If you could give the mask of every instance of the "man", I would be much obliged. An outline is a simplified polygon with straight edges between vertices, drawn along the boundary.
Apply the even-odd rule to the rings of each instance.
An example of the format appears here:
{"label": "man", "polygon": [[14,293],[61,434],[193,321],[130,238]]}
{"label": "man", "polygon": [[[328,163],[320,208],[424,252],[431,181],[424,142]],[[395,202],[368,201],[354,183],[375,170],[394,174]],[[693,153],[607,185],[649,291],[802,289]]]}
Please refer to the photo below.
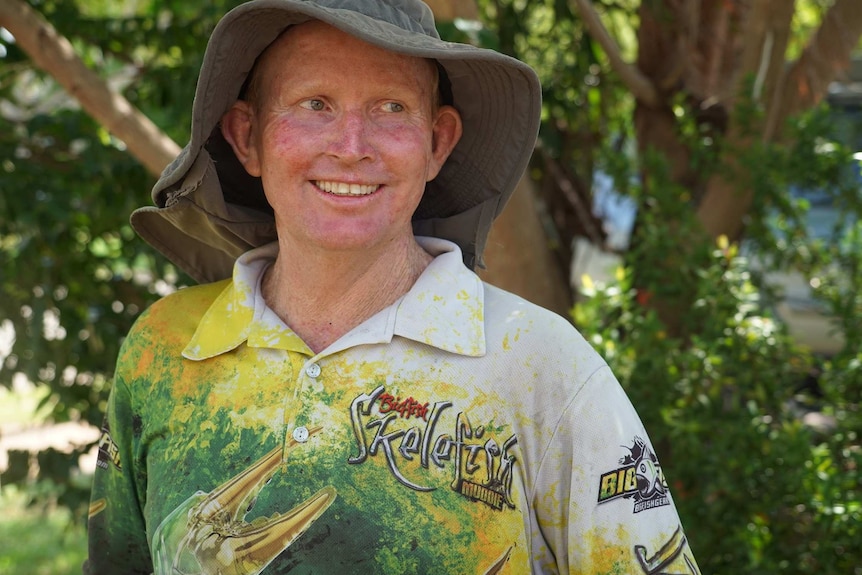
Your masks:
{"label": "man", "polygon": [[154,188],[157,207],[136,211],[132,222],[143,236],[204,284],[166,297],[141,316],[123,346],[108,409],[91,504],[89,573],[338,573],[698,573],[663,475],[641,423],[607,366],[564,319],[481,282],[469,268],[480,261],[488,229],[520,177],[533,147],[540,110],[538,81],[528,66],[494,52],[439,41],[429,9],[415,0],[255,0],[228,13],[210,39],[195,98],[191,142]]}

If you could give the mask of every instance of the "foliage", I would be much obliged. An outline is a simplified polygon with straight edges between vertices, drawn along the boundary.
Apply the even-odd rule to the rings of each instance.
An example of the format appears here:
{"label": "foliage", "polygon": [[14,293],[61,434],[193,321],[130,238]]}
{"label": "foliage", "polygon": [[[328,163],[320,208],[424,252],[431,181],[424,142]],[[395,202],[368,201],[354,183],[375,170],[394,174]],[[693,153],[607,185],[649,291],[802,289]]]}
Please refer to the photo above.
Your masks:
{"label": "foliage", "polygon": [[[858,339],[844,353],[823,364],[818,388],[806,387],[815,361],[794,346],[784,330],[765,312],[736,247],[724,247],[711,254],[712,263],[700,274],[700,297],[688,314],[691,321],[700,321],[705,329],[686,343],[670,337],[654,310],[639,304],[632,283],[631,268],[621,269],[615,285],[594,286],[575,311],[576,321],[589,328],[591,342],[606,357],[641,414],[661,454],[688,535],[704,573],[859,573],[857,549],[862,511],[859,434],[862,417],[857,408],[862,382],[859,373]],[[807,413],[830,415],[833,427],[821,433],[805,424]]]}
{"label": "foliage", "polygon": [[[862,508],[860,430],[862,415],[859,410],[862,388],[859,318],[862,314],[860,221],[860,198],[846,208],[857,217],[855,224],[839,227],[835,243],[812,242],[804,226],[805,203],[787,203],[787,193],[760,194],[786,202],[772,210],[788,215],[781,228],[761,230],[794,238],[795,255],[773,246],[771,253],[784,264],[805,260],[807,273],[820,279],[816,295],[841,319],[846,340],[843,351],[829,359],[817,358],[797,347],[782,324],[772,316],[768,289],[764,290],[739,247],[721,239],[710,253],[674,248],[692,216],[680,212],[680,190],[662,180],[640,199],[650,204],[640,221],[642,245],[635,248],[612,284],[598,286],[587,280],[586,299],[574,308],[574,317],[594,346],[604,355],[637,407],[659,450],[693,548],[704,573],[861,573],[857,554]],[[768,163],[746,158],[755,174],[803,161],[826,179],[838,158],[806,158],[801,142],[798,149],[752,149],[747,153]],[[682,291],[695,294],[681,314],[682,324],[672,329],[661,320],[653,299]],[[669,256],[680,273],[656,278],[639,272]],[[799,142],[810,141],[811,132],[824,133],[809,117],[798,122]],[[839,178],[823,192],[845,197]],[[760,248],[768,243],[760,238],[751,244]],[[754,180],[771,182],[765,172]],[[666,225],[671,215],[676,225]]]}
{"label": "foliage", "polygon": [[[14,330],[15,338],[7,357],[0,350],[0,386],[8,387],[20,376],[51,390],[42,402],[51,406],[52,421],[84,420],[99,426],[119,345],[138,313],[158,297],[185,280],[162,258],[135,236],[127,221],[132,209],[148,204],[153,178],[125,151],[125,147],[79,109],[51,79],[33,69],[22,52],[7,37],[0,77],[0,169],[3,173],[0,198],[0,275],[3,287],[0,316],[4,334]],[[187,79],[196,77],[208,33],[222,13],[238,1],[212,2],[192,8],[188,4],[166,0],[123,4],[128,10],[106,16],[100,10],[116,10],[120,3],[35,1],[33,6],[75,45],[91,67],[101,70],[112,83],[124,86],[124,95],[179,142],[187,138],[194,84]],[[88,490],[69,481],[76,471],[79,452],[64,454],[44,454],[41,476],[51,478],[59,485],[61,501],[79,509],[87,502]],[[10,469],[9,475],[24,481],[26,470]]]}
{"label": "foliage", "polygon": [[81,522],[74,523],[67,510],[46,506],[44,502],[50,500],[50,485],[42,484],[37,491],[23,491],[13,486],[4,486],[0,492],[0,558],[0,572],[9,575],[67,575],[80,574],[86,548],[86,532]]}
{"label": "foliage", "polygon": [[[548,246],[566,277],[574,255],[571,247],[576,238],[585,236],[593,240],[602,235],[601,227],[588,210],[595,171],[617,160],[624,160],[633,145],[633,122],[634,98],[613,70],[599,45],[587,32],[572,2],[556,0],[477,0],[483,21],[496,37],[496,41],[484,45],[504,52],[528,63],[536,70],[541,82],[543,104],[537,151],[531,162],[530,174],[537,183],[539,210],[548,238]],[[620,41],[627,57],[634,60],[637,0],[592,0],[593,5],[606,17],[604,21]]]}
{"label": "foliage", "polygon": [[[529,63],[539,74],[543,88],[543,115],[539,144],[552,156],[563,160],[578,175],[588,180],[598,161],[597,157],[606,146],[618,151],[631,129],[632,102],[630,96],[610,69],[595,41],[587,35],[570,2],[555,0],[540,0],[527,2],[479,0],[484,19],[496,33],[498,42],[490,46]],[[622,28],[621,36],[632,35],[633,2],[597,2],[612,23],[619,23]]]}

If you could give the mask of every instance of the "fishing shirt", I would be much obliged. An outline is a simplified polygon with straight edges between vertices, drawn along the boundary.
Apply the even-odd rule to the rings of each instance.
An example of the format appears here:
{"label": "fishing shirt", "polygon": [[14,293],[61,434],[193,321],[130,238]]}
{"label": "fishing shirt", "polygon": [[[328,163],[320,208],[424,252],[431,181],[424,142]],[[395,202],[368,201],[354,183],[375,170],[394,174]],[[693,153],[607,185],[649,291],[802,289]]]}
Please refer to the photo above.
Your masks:
{"label": "fishing shirt", "polygon": [[276,243],[255,249],[238,258],[232,279],[183,289],[158,301],[140,316],[122,346],[100,443],[90,509],[88,574],[290,574],[567,573],[612,574],[699,573],[657,456],[636,412],[607,365],[566,319],[485,283],[463,265],[459,247],[442,239],[416,238],[434,258],[410,291],[317,354],[264,303],[260,280],[277,255]]}

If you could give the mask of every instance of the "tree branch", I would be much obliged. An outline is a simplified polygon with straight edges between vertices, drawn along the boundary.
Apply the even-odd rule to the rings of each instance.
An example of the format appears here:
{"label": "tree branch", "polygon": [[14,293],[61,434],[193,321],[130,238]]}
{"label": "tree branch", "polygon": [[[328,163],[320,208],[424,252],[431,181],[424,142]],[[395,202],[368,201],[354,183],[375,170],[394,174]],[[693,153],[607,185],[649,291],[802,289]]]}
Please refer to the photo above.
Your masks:
{"label": "tree branch", "polygon": [[22,0],[1,0],[0,5],[0,25],[6,28],[37,66],[55,78],[64,89],[81,104],[84,110],[124,143],[131,154],[136,158],[153,174],[158,176],[166,165],[174,159],[179,152],[180,147],[120,94],[110,89],[105,81],[83,63],[68,40],[57,32],[54,27]]}
{"label": "tree branch", "polygon": [[589,33],[602,47],[608,57],[612,68],[619,76],[635,97],[647,106],[653,107],[659,104],[659,97],[656,89],[649,79],[640,72],[637,67],[627,62],[622,58],[619,48],[604,26],[599,16],[590,0],[574,0],[580,13],[581,18]]}
{"label": "tree branch", "polygon": [[782,87],[776,91],[774,102],[771,107],[764,136],[766,142],[780,137],[781,126],[787,118],[800,111],[811,107],[822,99],[829,85],[850,63],[850,56],[862,36],[862,10],[858,0],[837,0],[828,10],[820,26],[796,61],[782,80]]}

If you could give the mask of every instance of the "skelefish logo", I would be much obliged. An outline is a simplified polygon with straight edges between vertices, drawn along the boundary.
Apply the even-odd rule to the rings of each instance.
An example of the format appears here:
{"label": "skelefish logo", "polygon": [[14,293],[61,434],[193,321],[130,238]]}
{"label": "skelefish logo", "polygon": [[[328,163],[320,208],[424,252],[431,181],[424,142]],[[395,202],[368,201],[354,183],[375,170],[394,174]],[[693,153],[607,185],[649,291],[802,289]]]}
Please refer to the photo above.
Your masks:
{"label": "skelefish logo", "polygon": [[482,502],[497,510],[515,509],[512,487],[517,459],[515,455],[516,435],[511,435],[505,439],[496,437],[490,429],[483,425],[473,425],[465,412],[454,414],[455,425],[452,433],[441,432],[443,415],[454,406],[451,401],[436,402],[431,406],[411,398],[400,400],[387,393],[384,386],[378,386],[373,392],[356,397],[351,406],[351,415],[358,452],[347,460],[349,464],[360,465],[372,458],[382,456],[395,479],[403,485],[416,491],[426,492],[435,490],[437,486],[421,484],[409,477],[409,470],[428,469],[430,464],[440,468],[451,467],[453,472],[450,488],[471,500]]}

